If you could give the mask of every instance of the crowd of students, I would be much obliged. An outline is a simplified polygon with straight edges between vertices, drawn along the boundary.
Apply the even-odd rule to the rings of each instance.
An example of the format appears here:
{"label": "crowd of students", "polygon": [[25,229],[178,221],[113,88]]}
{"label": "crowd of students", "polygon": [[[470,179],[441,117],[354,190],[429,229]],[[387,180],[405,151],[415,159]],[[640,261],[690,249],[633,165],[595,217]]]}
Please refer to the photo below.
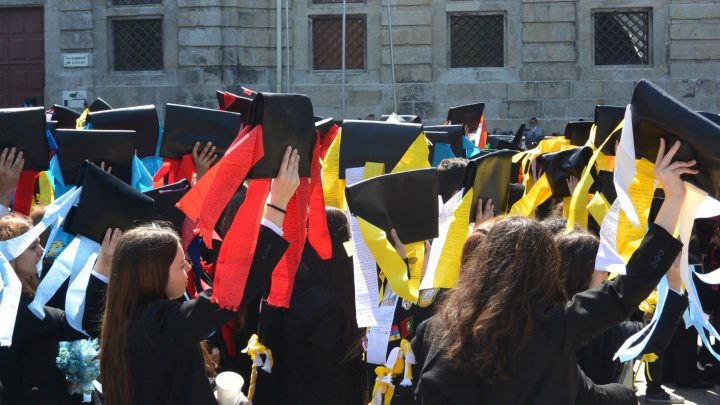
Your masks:
{"label": "crowd of students", "polygon": [[[237,403],[274,404],[634,404],[639,401],[626,376],[635,362],[622,363],[612,357],[632,335],[650,336],[639,354],[665,358],[689,304],[681,260],[683,244],[676,236],[688,190],[686,181],[714,168],[681,151],[694,150],[678,133],[652,140],[656,154],[651,176],[665,195],[624,264],[625,273],[613,275],[596,267],[602,220],[581,227],[566,220],[572,199],[554,190],[548,202],[519,215],[513,204],[528,200],[550,166],[538,170],[533,160],[549,153],[576,149],[567,141],[540,138],[536,149],[505,154],[514,179],[500,183],[501,199],[472,185],[502,177],[510,170],[481,174],[479,156],[494,155],[483,126],[482,110],[445,123],[462,125],[461,141],[427,141],[418,117],[390,116],[387,137],[410,131],[406,142],[369,142],[366,155],[347,150],[352,124],[326,121],[306,129],[305,122],[317,118],[283,115],[277,103],[300,103],[273,95],[246,91],[244,97],[225,92],[218,99],[223,110],[237,111],[244,120],[225,145],[189,135],[186,155],[193,159],[190,177],[177,166],[155,176],[155,209],[150,218],[135,212],[125,221],[89,220],[105,229],[95,254],[67,266],[59,251],[50,256],[42,247],[72,249],[51,228],[62,222],[53,217],[63,201],[59,188],[46,208],[40,200],[42,178],[35,174],[33,212],[17,208],[27,152],[0,132],[0,140],[8,147],[0,153],[0,261],[2,281],[0,318],[12,320],[11,342],[0,348],[1,404],[72,404],[90,400],[106,404],[217,404],[220,400],[214,383],[219,372],[238,372],[246,382]],[[423,159],[407,169],[433,170],[435,183],[417,187],[430,196],[429,218],[419,196],[385,201],[379,185],[363,202],[352,192],[350,173],[334,177],[330,167],[364,167],[366,175],[380,182],[412,159],[416,136]],[[68,392],[68,376],[57,367],[59,342],[99,338],[99,360],[99,373],[91,398]],[[373,290],[378,301],[370,304],[376,320],[387,325],[380,362],[370,360],[369,352],[378,339],[363,319],[361,295]],[[663,279],[669,290],[654,318],[637,318],[638,309]],[[433,238],[420,240],[408,236],[411,226],[404,225],[396,212],[405,210],[416,223],[431,224]],[[170,206],[179,221],[158,213],[159,199],[180,189],[169,183],[185,177],[188,183]],[[40,287],[62,271],[69,280],[43,303],[43,317],[32,306],[46,294]],[[469,219],[458,213],[439,219],[454,198],[468,195],[475,209]],[[455,231],[465,242],[442,252],[450,264],[438,265],[436,240],[451,237]],[[87,277],[79,315],[67,305],[80,277]],[[588,193],[576,172],[565,171],[568,194]],[[373,254],[373,284],[363,281],[362,248]],[[666,403],[682,401],[657,386],[647,399]],[[78,174],[78,194],[90,191],[88,161]],[[370,176],[368,162],[388,162],[388,152],[400,156],[382,171]],[[425,289],[426,274],[457,278],[451,287],[440,281]],[[98,178],[114,181],[112,166],[103,160]],[[336,182],[345,188],[347,203],[331,200]],[[64,227],[70,238],[91,239],[91,232]],[[80,200],[73,209],[93,211],[96,200]],[[390,268],[378,248],[400,257]],[[133,195],[132,183],[105,189]],[[70,154],[59,147],[59,163],[66,171]],[[77,131],[93,131],[79,113]],[[616,220],[617,234],[630,230],[629,223]],[[521,196],[501,203],[522,182]],[[403,193],[411,189],[409,176],[399,183]],[[380,244],[367,232],[380,227]],[[131,209],[121,204],[101,215]],[[262,164],[269,164],[272,176],[260,174]],[[712,245],[719,238],[717,234],[699,244]],[[564,145],[552,151],[545,148],[553,142]],[[16,285],[20,287],[18,302],[12,302]]]}

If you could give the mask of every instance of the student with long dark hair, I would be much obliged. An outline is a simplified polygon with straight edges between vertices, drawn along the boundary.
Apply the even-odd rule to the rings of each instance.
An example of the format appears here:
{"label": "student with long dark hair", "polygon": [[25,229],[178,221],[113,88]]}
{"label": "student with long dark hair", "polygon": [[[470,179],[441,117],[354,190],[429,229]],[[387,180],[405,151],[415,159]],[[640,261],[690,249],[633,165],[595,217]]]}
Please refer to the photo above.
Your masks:
{"label": "student with long dark hair", "polygon": [[[23,287],[13,333],[12,346],[0,349],[0,381],[3,387],[0,403],[13,404],[59,404],[72,403],[65,378],[56,367],[56,359],[59,342],[88,338],[84,334],[76,330],[68,323],[63,309],[45,306],[45,317],[41,319],[31,312],[28,306],[32,301],[40,281],[36,272],[36,265],[42,259],[44,251],[38,238],[19,256],[10,262]],[[114,233],[108,232],[102,245],[102,250],[96,263],[86,291],[85,311],[83,317],[83,328],[92,334],[100,314],[114,246],[121,234],[118,229]],[[0,240],[4,241],[18,237],[32,229],[33,224],[30,218],[20,214],[14,213],[0,218]]]}
{"label": "student with long dark hair", "polygon": [[577,398],[580,378],[575,352],[592,339],[625,319],[654,288],[680,252],[682,244],[671,235],[677,224],[686,189],[680,175],[698,173],[690,168],[695,162],[671,162],[680,146],[678,141],[667,154],[662,140],[655,167],[655,177],[665,190],[666,198],[655,220],[640,246],[628,262],[626,275],[574,296],[569,302],[559,275],[559,255],[551,234],[535,220],[519,217],[509,217],[494,224],[473,259],[475,271],[462,272],[457,286],[443,303],[436,316],[419,329],[414,345],[420,375],[416,394],[422,404],[542,403],[573,404]]}
{"label": "student with long dark hair", "polygon": [[[236,313],[219,307],[212,299],[212,290],[205,291],[195,299],[180,303],[174,301],[185,293],[188,264],[178,235],[172,229],[149,225],[128,231],[120,240],[113,260],[101,337],[101,372],[105,405],[141,404],[216,404],[206,370],[200,345],[216,328],[235,317]],[[289,245],[281,236],[281,227],[284,217],[284,210],[299,184],[298,169],[299,156],[296,150],[287,149],[277,177],[272,182],[270,196],[258,237],[257,245],[242,301],[238,307],[241,311],[253,297],[248,291],[258,291],[269,282],[272,271]]]}
{"label": "student with long dark hair", "polygon": [[354,298],[353,262],[344,245],[350,238],[349,224],[343,211],[327,207],[326,211],[333,252],[332,257],[327,260],[321,259],[313,248],[307,244],[297,273],[289,309],[283,314],[281,331],[283,344],[275,349],[277,369],[273,369],[273,374],[277,373],[278,389],[278,403],[308,404],[359,404],[363,403],[364,374],[361,342],[362,330],[357,327]]}
{"label": "student with long dark hair", "polygon": [[[586,376],[591,379],[593,388],[589,394],[593,397],[608,400],[604,403],[629,403],[636,404],[637,400],[632,389],[620,384],[624,368],[629,366],[613,360],[613,356],[625,341],[644,327],[646,323],[624,320],[591,341],[576,352],[578,364]],[[586,231],[574,231],[565,235],[556,235],[555,240],[560,256],[560,271],[568,296],[571,297],[588,289],[597,287],[607,279],[608,273],[595,269],[595,261],[599,247],[599,239],[594,235]],[[656,329],[643,353],[664,353],[672,338],[682,315],[687,307],[687,300],[681,293],[681,279],[678,259],[667,273],[668,282],[671,290],[667,297],[664,308]],[[658,387],[657,397],[671,396]],[[588,403],[589,399],[584,398],[575,403]]]}

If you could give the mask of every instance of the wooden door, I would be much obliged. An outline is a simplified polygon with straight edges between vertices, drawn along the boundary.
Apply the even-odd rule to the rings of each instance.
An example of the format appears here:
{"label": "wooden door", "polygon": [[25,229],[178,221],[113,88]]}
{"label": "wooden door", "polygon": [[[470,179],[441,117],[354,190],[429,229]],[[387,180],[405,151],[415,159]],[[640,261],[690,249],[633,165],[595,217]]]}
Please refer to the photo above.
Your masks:
{"label": "wooden door", "polygon": [[0,8],[0,107],[17,107],[22,106],[24,100],[29,97],[37,99],[38,105],[43,106],[44,86],[44,38],[43,7],[30,7],[28,8]]}

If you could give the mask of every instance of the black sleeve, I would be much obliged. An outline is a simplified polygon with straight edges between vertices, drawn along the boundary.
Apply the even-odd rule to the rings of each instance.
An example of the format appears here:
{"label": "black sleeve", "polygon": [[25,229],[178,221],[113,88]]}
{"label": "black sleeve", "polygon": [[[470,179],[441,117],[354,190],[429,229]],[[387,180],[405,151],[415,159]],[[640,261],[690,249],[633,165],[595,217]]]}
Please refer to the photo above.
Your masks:
{"label": "black sleeve", "polygon": [[13,340],[34,340],[67,341],[87,338],[84,334],[76,330],[68,323],[63,310],[46,306],[44,307],[45,315],[43,319],[38,318],[28,307],[29,301],[22,300],[19,307],[13,335]]}
{"label": "black sleeve", "polygon": [[685,296],[673,291],[669,291],[663,310],[660,316],[655,330],[643,353],[650,353],[661,354],[667,349],[674,335],[681,320],[683,314],[688,305],[688,300]]}
{"label": "black sleeve", "polygon": [[648,232],[626,266],[627,274],[616,278],[598,287],[576,294],[564,309],[564,332],[562,350],[572,354],[585,345],[592,339],[627,318],[635,309],[654,289],[662,276],[666,273],[682,248],[682,243],[658,225],[651,224]]}
{"label": "black sleeve", "polygon": [[[212,331],[236,317],[237,313],[233,311],[223,309],[211,300],[212,290],[207,290],[194,299],[179,304],[169,300],[160,300],[150,305],[143,311],[142,318],[143,329],[150,334],[160,335],[169,339],[180,339],[188,343],[196,343],[207,338]],[[255,253],[239,310],[243,310],[262,287],[266,286],[275,267],[287,248],[288,242],[276,233],[265,226],[261,226]]]}
{"label": "black sleeve", "polygon": [[99,338],[100,334],[100,324],[104,311],[106,291],[107,291],[107,284],[92,274],[89,281],[86,292],[85,306],[83,316],[83,329],[93,338]]}

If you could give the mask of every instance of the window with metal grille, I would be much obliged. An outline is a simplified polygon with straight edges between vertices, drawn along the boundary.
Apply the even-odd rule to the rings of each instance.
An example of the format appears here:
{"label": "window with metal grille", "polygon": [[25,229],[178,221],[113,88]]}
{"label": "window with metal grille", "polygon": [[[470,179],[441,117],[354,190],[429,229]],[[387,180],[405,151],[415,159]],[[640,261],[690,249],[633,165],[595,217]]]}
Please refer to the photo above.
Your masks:
{"label": "window with metal grille", "polygon": [[113,20],[113,65],[115,71],[140,71],[163,70],[163,62],[162,19],[138,19],[134,20]]}
{"label": "window with metal grille", "polygon": [[[342,16],[312,16],[312,42],[313,70],[338,70],[342,68]],[[346,69],[352,69],[357,70],[365,68],[366,25],[364,16],[350,15],[346,17]]]}
{"label": "window with metal grille", "polygon": [[451,15],[449,24],[450,30],[450,64],[452,68],[469,67],[504,67],[504,15]]}
{"label": "window with metal grille", "polygon": [[156,4],[161,4],[163,0],[112,0],[111,4],[114,5],[135,5]]}
{"label": "window with metal grille", "polygon": [[[333,4],[337,3],[342,4],[344,0],[312,0],[313,5],[314,4]],[[346,3],[363,3],[366,1],[364,0],[345,0]]]}
{"label": "window with metal grille", "polygon": [[625,11],[621,12],[594,12],[594,41],[595,65],[648,65],[650,61],[650,11]]}

